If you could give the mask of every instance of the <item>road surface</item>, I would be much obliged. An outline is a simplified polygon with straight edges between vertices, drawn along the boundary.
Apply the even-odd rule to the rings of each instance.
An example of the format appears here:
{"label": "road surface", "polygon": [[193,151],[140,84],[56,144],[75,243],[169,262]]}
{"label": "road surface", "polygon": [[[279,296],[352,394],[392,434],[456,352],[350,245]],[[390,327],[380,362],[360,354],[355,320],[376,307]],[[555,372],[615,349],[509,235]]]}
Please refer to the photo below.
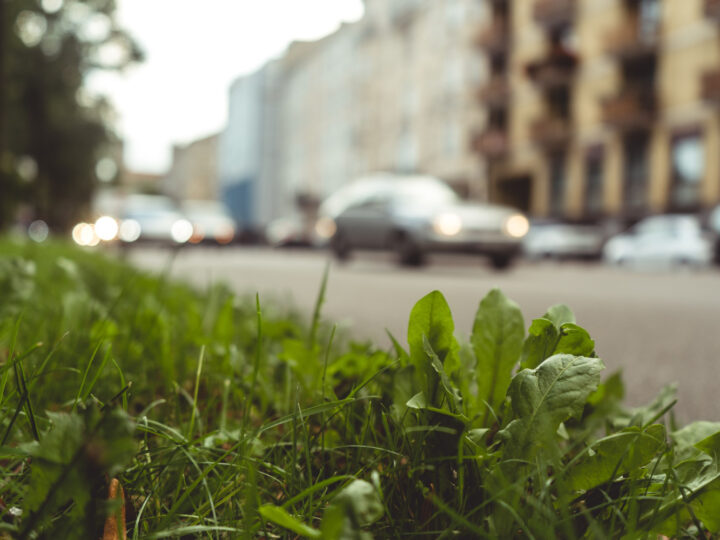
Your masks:
{"label": "road surface", "polygon": [[[379,345],[389,344],[386,329],[404,343],[409,312],[416,301],[434,288],[442,291],[450,304],[459,336],[469,336],[478,302],[492,287],[499,287],[522,307],[526,329],[532,319],[542,315],[551,304],[566,303],[574,310],[578,321],[596,341],[596,351],[608,367],[606,374],[622,368],[630,405],[640,405],[652,399],[666,383],[678,383],[678,404],[674,410],[681,423],[697,419],[720,421],[720,273],[717,269],[638,271],[581,263],[522,262],[507,272],[495,272],[481,260],[468,257],[437,257],[422,269],[398,269],[388,256],[361,254],[346,264],[331,262],[324,316],[338,323],[359,338],[373,338]],[[328,256],[323,252],[253,248],[184,248],[172,260],[167,250],[133,249],[129,258],[140,267],[160,272],[171,264],[171,275],[203,287],[215,280],[225,281],[239,293],[259,293],[262,300],[278,299],[291,302],[310,318]]]}

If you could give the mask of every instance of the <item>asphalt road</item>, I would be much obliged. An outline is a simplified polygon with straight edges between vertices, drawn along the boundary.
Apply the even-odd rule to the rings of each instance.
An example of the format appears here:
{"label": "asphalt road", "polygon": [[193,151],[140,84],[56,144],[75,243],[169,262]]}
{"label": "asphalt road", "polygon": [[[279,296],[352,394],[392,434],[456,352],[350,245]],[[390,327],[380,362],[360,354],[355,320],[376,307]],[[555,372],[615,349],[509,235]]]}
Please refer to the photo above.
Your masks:
{"label": "asphalt road", "polygon": [[[621,368],[628,392],[627,404],[639,405],[651,400],[666,383],[678,383],[677,419],[683,422],[698,419],[720,421],[720,270],[641,271],[612,268],[586,263],[523,262],[506,272],[495,272],[480,259],[468,257],[436,257],[423,269],[400,269],[387,256],[362,253],[345,265],[331,262],[324,316],[351,330],[352,335],[389,345],[386,329],[404,343],[409,312],[416,301],[434,288],[442,291],[450,304],[459,336],[468,336],[479,301],[492,287],[499,287],[522,307],[526,326],[554,303],[567,303],[574,311],[578,321],[596,341],[596,350],[608,368],[606,374]],[[132,261],[143,268],[160,271],[169,267],[173,276],[203,287],[215,280],[225,281],[239,293],[259,293],[261,300],[277,299],[291,302],[310,317],[328,256],[321,252],[251,248],[198,248],[182,250],[173,258],[164,250],[136,249],[129,254]]]}

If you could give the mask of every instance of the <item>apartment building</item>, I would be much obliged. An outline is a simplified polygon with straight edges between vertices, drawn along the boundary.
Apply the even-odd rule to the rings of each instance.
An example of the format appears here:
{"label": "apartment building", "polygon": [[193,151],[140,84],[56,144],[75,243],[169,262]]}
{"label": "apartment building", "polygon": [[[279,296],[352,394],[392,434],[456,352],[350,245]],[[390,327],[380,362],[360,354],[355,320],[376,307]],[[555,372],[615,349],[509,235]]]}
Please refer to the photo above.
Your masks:
{"label": "apartment building", "polygon": [[184,145],[175,145],[173,149],[172,162],[169,170],[161,182],[162,192],[178,200],[194,199],[211,200],[216,199],[218,176],[217,166],[218,144],[219,135],[215,134],[191,142]]}
{"label": "apartment building", "polygon": [[[288,214],[294,207],[310,214],[319,201],[362,174],[383,171],[432,174],[445,179],[461,193],[477,198],[487,198],[484,158],[472,147],[473,136],[484,123],[485,107],[477,100],[475,89],[485,78],[485,63],[474,42],[474,32],[488,13],[480,0],[365,0],[365,13],[360,21],[340,26],[337,31],[317,41],[293,43],[284,54],[255,73],[238,78],[230,90],[228,124],[221,137],[219,162],[221,191],[227,203],[250,224],[262,229],[270,219]],[[264,199],[277,201],[261,212],[256,194],[261,189],[272,195]]]}
{"label": "apartment building", "polygon": [[720,113],[720,1],[709,0],[488,0],[489,22],[477,29],[476,43],[490,70],[489,80],[478,88],[478,97],[487,111],[487,122],[473,140],[476,151],[487,160],[491,199],[520,207],[534,215],[590,220],[610,217],[633,220],[650,213],[678,211],[701,211],[720,201]]}

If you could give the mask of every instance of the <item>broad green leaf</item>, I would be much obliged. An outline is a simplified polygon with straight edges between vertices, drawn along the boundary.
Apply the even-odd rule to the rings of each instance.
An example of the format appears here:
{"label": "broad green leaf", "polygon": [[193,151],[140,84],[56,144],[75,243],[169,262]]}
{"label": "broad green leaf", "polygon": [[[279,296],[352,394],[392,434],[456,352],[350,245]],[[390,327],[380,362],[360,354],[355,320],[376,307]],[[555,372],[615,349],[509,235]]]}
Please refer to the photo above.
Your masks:
{"label": "broad green leaf", "polygon": [[[440,385],[439,387],[445,398],[445,403],[451,412],[456,413],[461,410],[462,403],[462,399],[459,392],[446,373],[443,365],[426,338],[424,342],[426,353],[431,360],[432,366],[439,378]],[[438,405],[443,405],[443,403],[438,403]]]}
{"label": "broad green leaf", "polygon": [[720,465],[720,430],[712,435],[703,439],[694,445],[694,446],[710,456],[716,464]]}
{"label": "broad green leaf", "polygon": [[716,479],[705,488],[701,494],[692,501],[691,505],[694,513],[702,522],[709,531],[714,534],[720,533],[720,479]]}
{"label": "broad green leaf", "polygon": [[436,395],[440,379],[432,365],[432,359],[427,353],[425,342],[427,341],[441,363],[448,361],[456,363],[457,359],[452,358],[457,355],[458,345],[454,336],[454,325],[449,307],[443,295],[438,291],[433,291],[417,302],[411,311],[408,330],[408,340],[410,351],[410,361],[415,366],[421,389],[425,392],[430,404],[436,404]]}
{"label": "broad green leaf", "polygon": [[610,481],[619,476],[638,469],[651,461],[665,445],[665,430],[662,425],[656,424],[644,429],[637,427],[630,427],[599,440],[591,445],[592,455],[586,453],[584,457],[571,465],[566,477],[571,490],[587,490],[604,483]]}
{"label": "broad green leaf", "polygon": [[484,409],[482,425],[487,426],[492,416],[487,406],[497,411],[504,400],[512,377],[512,372],[518,361],[524,337],[524,325],[521,311],[517,304],[506,297],[499,290],[494,289],[481,301],[474,322],[471,340],[477,360],[476,376],[478,387],[477,410],[467,411],[471,416]]}
{"label": "broad green leaf", "polygon": [[406,366],[409,360],[409,355],[397,340],[390,332],[386,330],[386,332],[392,343],[396,355],[402,366]]}
{"label": "broad green leaf", "polygon": [[557,344],[559,331],[551,321],[547,319],[541,318],[533,320],[528,331],[528,335],[523,345],[521,355],[521,368],[534,369],[543,361],[552,355]]}
{"label": "broad green leaf", "polygon": [[549,320],[553,323],[558,330],[566,323],[574,323],[576,322],[574,314],[567,305],[561,304],[557,304],[548,309],[548,311],[544,314],[542,318]]}
{"label": "broad green leaf", "polygon": [[620,372],[615,372],[599,385],[597,391],[590,395],[588,399],[589,404],[597,408],[602,408],[611,409],[624,398],[625,391]]}
{"label": "broad green leaf", "polygon": [[420,392],[415,395],[409,400],[407,401],[406,406],[410,408],[417,409],[422,409],[427,408],[428,404],[427,403],[427,399],[424,392]]}
{"label": "broad green leaf", "polygon": [[705,449],[698,447],[697,445],[720,431],[720,422],[697,421],[671,433],[670,436],[674,444],[675,459],[676,463],[697,458],[701,451],[705,453]]}
{"label": "broad green leaf", "polygon": [[369,482],[362,480],[354,480],[337,495],[325,512],[321,527],[323,540],[359,540],[372,539],[371,535],[359,528],[368,526],[380,519],[384,513],[384,509],[378,488]]}
{"label": "broad green leaf", "polygon": [[546,360],[534,370],[523,370],[515,376],[508,391],[515,417],[499,435],[505,440],[504,457],[531,459],[544,445],[551,449],[556,447],[556,432],[561,422],[581,414],[588,397],[597,387],[600,381],[600,373],[604,366],[600,359],[565,355],[556,355]]}
{"label": "broad green leaf", "polygon": [[665,413],[670,410],[677,400],[676,398],[677,390],[677,384],[669,384],[664,387],[653,401],[647,406],[636,408],[631,411],[630,425],[645,426],[653,422]]}
{"label": "broad green leaf", "polygon": [[304,537],[313,538],[321,538],[321,532],[307,525],[287,512],[284,508],[272,505],[263,505],[257,510],[266,520],[281,526],[294,532]]}
{"label": "broad green leaf", "polygon": [[405,423],[410,422],[412,417],[405,414],[410,401],[416,394],[422,394],[426,405],[426,400],[422,391],[418,392],[419,387],[416,383],[415,366],[409,365],[395,371],[392,376],[392,385],[390,390],[393,402],[393,415],[397,421]]}
{"label": "broad green leaf", "polygon": [[571,354],[577,356],[592,356],[595,350],[595,343],[590,337],[587,331],[581,327],[573,323],[566,323],[561,326],[559,340],[552,354]]}

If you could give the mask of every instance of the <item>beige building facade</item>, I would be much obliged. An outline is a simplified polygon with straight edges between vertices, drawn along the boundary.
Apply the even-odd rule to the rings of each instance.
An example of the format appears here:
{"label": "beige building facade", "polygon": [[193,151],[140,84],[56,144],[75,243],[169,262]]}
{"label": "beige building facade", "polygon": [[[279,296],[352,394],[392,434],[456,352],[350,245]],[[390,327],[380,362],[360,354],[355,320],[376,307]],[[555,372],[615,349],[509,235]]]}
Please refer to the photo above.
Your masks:
{"label": "beige building facade", "polygon": [[173,147],[172,163],[169,171],[162,180],[161,187],[163,193],[177,200],[216,200],[218,189],[218,144],[219,136],[216,134],[191,142],[185,145],[177,145]]}
{"label": "beige building facade", "polygon": [[475,150],[487,160],[491,199],[520,207],[533,215],[588,220],[612,217],[632,220],[648,214],[673,211],[700,212],[720,202],[720,117],[717,106],[720,101],[720,4],[713,0],[493,0],[487,2],[492,12],[489,24],[478,30],[477,46],[489,65],[490,79],[477,93],[488,112],[486,125],[476,138]]}

